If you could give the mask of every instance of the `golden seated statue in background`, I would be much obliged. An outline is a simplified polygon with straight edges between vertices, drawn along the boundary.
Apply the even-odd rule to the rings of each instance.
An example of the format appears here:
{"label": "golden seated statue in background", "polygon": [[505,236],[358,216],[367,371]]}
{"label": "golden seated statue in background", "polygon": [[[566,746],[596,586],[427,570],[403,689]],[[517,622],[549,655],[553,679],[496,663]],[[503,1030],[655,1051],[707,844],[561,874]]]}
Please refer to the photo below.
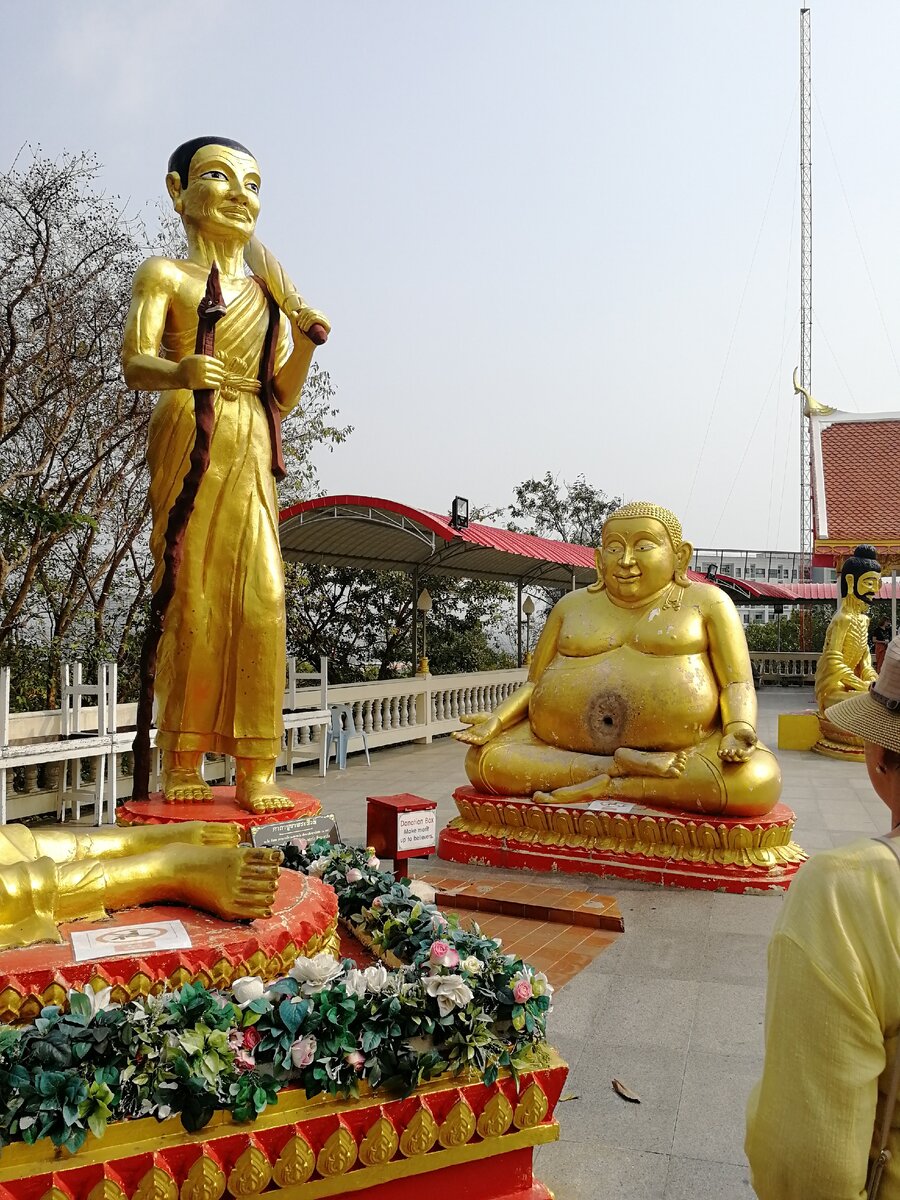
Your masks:
{"label": "golden seated statue in background", "polygon": [[81,919],[100,920],[110,911],[158,901],[177,901],[212,912],[225,919],[252,919],[270,916],[278,881],[281,851],[238,847],[240,830],[235,824],[195,822],[167,825],[76,831],[9,824],[0,831],[0,950],[46,941],[61,942],[56,923]]}
{"label": "golden seated statue in background", "polygon": [[778,802],[781,785],[780,769],[772,753],[756,740],[756,698],[743,626],[731,600],[714,585],[688,582],[686,574],[693,547],[682,539],[681,523],[669,510],[641,502],[626,505],[607,518],[597,554],[598,582],[562,597],[550,613],[535,649],[527,683],[490,714],[465,719],[473,728],[453,735],[471,746],[465,762],[470,783],[481,793],[532,797],[539,802],[569,804],[608,799],[628,799],[654,806],[735,817],[764,815]]}
{"label": "golden seated statue in background", "polygon": [[881,569],[874,546],[860,545],[842,565],[839,575],[841,602],[828,627],[822,652],[817,663],[815,682],[815,692],[822,737],[815,748],[828,754],[830,743],[838,743],[833,748],[839,757],[846,757],[839,749],[848,746],[861,752],[853,757],[862,758],[863,740],[845,732],[828,720],[827,711],[831,706],[860,692],[868,691],[877,677],[869,649],[869,608],[882,586]]}

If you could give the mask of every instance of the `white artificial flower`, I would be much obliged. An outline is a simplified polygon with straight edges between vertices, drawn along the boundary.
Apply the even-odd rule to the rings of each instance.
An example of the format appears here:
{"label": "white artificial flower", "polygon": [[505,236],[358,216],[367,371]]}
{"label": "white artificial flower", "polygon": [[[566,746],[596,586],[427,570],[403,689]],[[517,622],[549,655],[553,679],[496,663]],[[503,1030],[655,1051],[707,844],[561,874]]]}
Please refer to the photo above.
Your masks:
{"label": "white artificial flower", "polygon": [[233,982],[231,990],[235,1001],[240,1007],[244,1007],[251,1002],[264,996],[266,991],[265,985],[262,979],[256,976],[250,976],[237,979]]}
{"label": "white artificial flower", "polygon": [[407,885],[410,893],[417,898],[426,903],[431,904],[435,903],[436,894],[435,889],[423,880],[414,879]]}
{"label": "white artificial flower", "polygon": [[348,870],[345,877],[348,884],[359,882],[363,879],[362,871],[355,867]]}
{"label": "white artificial flower", "polygon": [[440,1016],[445,1016],[457,1007],[465,1007],[474,997],[474,993],[459,975],[431,975],[425,981],[426,990],[429,996],[437,999]]}
{"label": "white artificial flower", "polygon": [[461,966],[464,971],[471,975],[479,975],[482,971],[483,965],[479,959],[474,955],[470,955],[462,961]]}
{"label": "white artificial flower", "polygon": [[389,973],[383,964],[380,963],[366,968],[364,973],[366,985],[371,992],[379,994],[384,990],[390,978]]}
{"label": "white artificial flower", "polygon": [[349,996],[362,997],[365,993],[367,989],[367,980],[366,975],[363,971],[354,968],[348,971],[344,977],[343,981],[345,993]]}
{"label": "white artificial flower", "polygon": [[[99,1012],[104,1011],[112,1007],[111,998],[112,987],[107,986],[96,991],[88,985],[84,990],[83,995],[88,999],[90,1006],[90,1018],[96,1016]],[[72,990],[68,993],[71,999]]]}
{"label": "white artificial flower", "polygon": [[329,859],[321,857],[314,860],[307,869],[307,875],[313,876],[319,878],[323,876],[325,871],[330,865]]}
{"label": "white artificial flower", "polygon": [[366,864],[368,868],[376,871],[380,869],[381,865],[380,859],[373,854],[368,857]]}
{"label": "white artificial flower", "polygon": [[318,994],[343,973],[339,960],[326,952],[322,951],[311,958],[299,957],[289,972],[290,977],[301,983],[301,991],[307,996]]}

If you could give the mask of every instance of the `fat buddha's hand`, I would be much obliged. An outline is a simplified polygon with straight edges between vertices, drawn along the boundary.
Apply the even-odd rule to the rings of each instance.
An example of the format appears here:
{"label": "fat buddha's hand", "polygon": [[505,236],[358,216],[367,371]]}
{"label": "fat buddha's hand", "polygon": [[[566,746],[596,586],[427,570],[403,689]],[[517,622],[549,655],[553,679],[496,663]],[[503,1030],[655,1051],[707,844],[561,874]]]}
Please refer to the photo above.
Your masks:
{"label": "fat buddha's hand", "polygon": [[502,732],[502,723],[499,717],[489,716],[475,724],[470,729],[454,732],[452,735],[455,739],[470,745],[479,746],[484,745]]}
{"label": "fat buddha's hand", "polygon": [[718,755],[724,762],[740,763],[748,760],[755,751],[758,739],[756,732],[750,724],[745,722],[735,722],[730,724],[724,732],[719,744]]}
{"label": "fat buddha's hand", "polygon": [[176,368],[175,380],[178,387],[191,390],[217,389],[221,387],[225,374],[224,364],[217,358],[201,354],[194,354],[181,359]]}

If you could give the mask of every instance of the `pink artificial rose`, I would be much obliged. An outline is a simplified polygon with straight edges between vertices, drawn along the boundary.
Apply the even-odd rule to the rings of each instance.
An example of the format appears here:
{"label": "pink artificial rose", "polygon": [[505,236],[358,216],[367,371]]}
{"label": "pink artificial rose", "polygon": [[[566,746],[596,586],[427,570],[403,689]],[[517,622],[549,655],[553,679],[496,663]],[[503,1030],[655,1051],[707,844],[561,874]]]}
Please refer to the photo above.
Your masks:
{"label": "pink artificial rose", "polygon": [[438,940],[433,942],[430,951],[430,959],[432,963],[439,964],[448,953],[450,949],[449,945],[443,941]]}
{"label": "pink artificial rose", "polygon": [[314,1059],[317,1047],[316,1039],[312,1036],[306,1036],[298,1039],[291,1045],[291,1058],[294,1068],[300,1070],[310,1065]]}
{"label": "pink artificial rose", "polygon": [[356,868],[350,868],[346,873],[346,879],[347,883],[352,884],[361,881],[363,877],[362,872]]}
{"label": "pink artificial rose", "polygon": [[251,1053],[254,1051],[261,1041],[261,1036],[254,1026],[244,1030],[243,1043],[244,1048]]}
{"label": "pink artificial rose", "polygon": [[522,978],[516,984],[513,990],[513,994],[515,1001],[519,1004],[523,1004],[532,997],[532,989],[531,984],[528,979]]}
{"label": "pink artificial rose", "polygon": [[354,1050],[346,1054],[345,1059],[348,1064],[358,1073],[362,1071],[365,1064],[365,1055],[358,1050]]}
{"label": "pink artificial rose", "polygon": [[307,839],[298,837],[293,839],[290,844],[301,853],[305,852],[308,846],[308,842]]}
{"label": "pink artificial rose", "polygon": [[376,896],[372,902],[372,908],[377,909],[381,908],[383,906],[383,902],[382,897]]}
{"label": "pink artificial rose", "polygon": [[243,1071],[253,1070],[256,1065],[255,1059],[252,1054],[247,1053],[243,1051],[238,1051],[235,1055],[234,1062],[237,1069]]}
{"label": "pink artificial rose", "polygon": [[454,968],[459,965],[460,960],[459,955],[456,949],[450,946],[441,960],[441,965],[448,968]]}

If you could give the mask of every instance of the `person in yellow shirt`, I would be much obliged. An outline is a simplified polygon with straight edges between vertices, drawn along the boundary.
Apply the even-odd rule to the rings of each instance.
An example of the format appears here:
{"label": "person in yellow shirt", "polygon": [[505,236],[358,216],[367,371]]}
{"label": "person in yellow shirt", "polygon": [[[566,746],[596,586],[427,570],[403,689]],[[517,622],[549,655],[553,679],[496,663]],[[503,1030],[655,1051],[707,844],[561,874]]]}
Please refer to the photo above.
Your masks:
{"label": "person in yellow shirt", "polygon": [[[878,1152],[896,1055],[900,1052],[900,690],[900,636],[887,647],[883,668],[871,690],[830,707],[828,718],[841,728],[864,739],[867,770],[875,791],[890,811],[892,836],[868,839],[816,855],[800,870],[789,891],[769,945],[764,1074],[749,1099],[745,1148],[751,1167],[752,1184],[760,1200],[864,1200],[870,1164]],[[889,1113],[888,1152],[878,1200],[900,1200],[900,1113]]]}

